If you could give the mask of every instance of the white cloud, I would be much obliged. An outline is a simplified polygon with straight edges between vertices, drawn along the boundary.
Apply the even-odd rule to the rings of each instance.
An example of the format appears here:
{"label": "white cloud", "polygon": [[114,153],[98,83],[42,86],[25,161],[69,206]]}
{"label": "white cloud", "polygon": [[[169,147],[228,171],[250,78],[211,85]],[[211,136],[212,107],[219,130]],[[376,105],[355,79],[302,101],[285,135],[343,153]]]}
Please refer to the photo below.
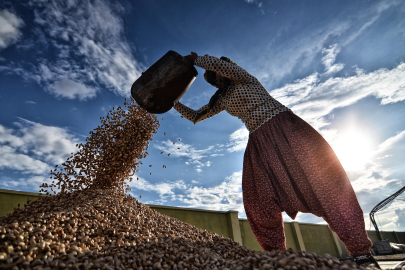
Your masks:
{"label": "white cloud", "polygon": [[[284,79],[292,75],[296,69],[300,70],[313,64],[314,59],[318,58],[325,45],[329,45],[331,40],[341,40],[340,45],[343,47],[354,41],[358,40],[365,31],[381,18],[382,14],[389,9],[395,9],[404,2],[400,0],[380,2],[357,14],[356,18],[343,16],[337,17],[328,24],[322,25],[321,27],[311,28],[307,31],[303,31],[292,38],[288,35],[289,43],[281,43],[270,41],[267,50],[253,51],[252,59],[256,58],[263,59],[268,59],[268,61],[259,61],[259,63],[254,63],[249,69],[263,84],[271,86],[279,83]],[[280,29],[274,39],[279,39],[289,32],[290,24]],[[330,65],[330,75],[339,71],[344,67],[342,64]],[[394,31],[403,31],[400,24]],[[329,75],[326,71],[323,75]],[[275,44],[280,44],[277,48]]]}
{"label": "white cloud", "polygon": [[[397,197],[397,200],[395,200],[386,207],[374,214],[374,217],[377,223],[378,229],[382,231],[401,231],[405,230],[404,218],[403,211],[405,208],[405,204],[400,197]],[[368,214],[365,218],[366,224],[371,224]],[[374,226],[370,228],[374,231]]]}
{"label": "white cloud", "polygon": [[[252,68],[257,78],[265,85],[269,84],[270,85],[280,82],[285,76],[290,76],[294,71],[297,68],[301,69],[313,63],[313,60],[318,57],[324,46],[324,44],[327,44],[330,37],[339,37],[345,34],[350,27],[351,26],[349,22],[339,22],[330,25],[326,25],[321,28],[314,29],[309,32],[306,32],[295,36],[286,44],[284,43],[278,47],[272,48],[267,55],[263,55],[263,51],[260,52],[261,57],[265,59],[269,59],[269,61],[262,61]],[[280,29],[280,36],[282,33],[282,29]]]}
{"label": "white cloud", "polygon": [[337,44],[332,44],[334,45],[330,45],[329,48],[323,48],[321,53],[326,55],[322,58],[322,63],[324,64],[325,68],[325,70],[327,70],[332,66],[336,59],[337,54],[340,52],[340,49]]}
{"label": "white cloud", "polygon": [[0,160],[0,168],[5,169],[16,170],[20,171],[24,173],[35,174],[41,174],[53,168],[46,163],[31,157],[25,154],[16,153],[15,149],[9,146],[0,145],[0,153],[1,151]]}
{"label": "white cloud", "polygon": [[315,73],[305,78],[284,86],[271,92],[272,96],[291,108],[294,112],[309,122],[318,129],[328,124],[322,117],[328,114],[334,109],[348,106],[369,95],[373,95],[381,99],[381,104],[386,104],[393,103],[405,100],[405,63],[401,63],[392,69],[381,69],[368,73],[358,73],[352,76],[330,78],[323,82],[319,78],[319,74]]}
{"label": "white cloud", "polygon": [[[385,168],[390,171],[391,178],[403,178],[405,171],[403,164],[403,153],[405,153],[405,130],[396,134],[389,138],[388,138],[377,147],[374,152],[373,155],[374,160],[373,161],[374,164],[378,164],[381,168]],[[386,178],[386,176],[383,177]],[[404,182],[404,180],[401,181]]]}
{"label": "white cloud", "polygon": [[[351,34],[345,41],[343,45],[346,45],[353,41],[359,36],[367,29],[371,26],[377,21],[379,20],[384,11],[385,11],[391,8],[396,8],[397,6],[402,4],[402,0],[394,0],[390,1],[382,1],[378,3],[372,8],[371,8],[369,12],[364,12],[362,18],[366,20],[364,23],[359,25],[360,26],[359,28],[355,27],[352,28],[356,30],[351,33]],[[356,19],[359,20],[360,18]]]}
{"label": "white cloud", "polygon": [[[181,180],[174,182],[154,183],[152,184],[143,178],[136,176],[132,177],[133,181],[129,183],[129,185],[133,191],[135,189],[147,191],[152,191],[158,193],[161,197],[167,195],[172,195],[176,194],[172,191],[175,189],[180,189],[184,190],[187,187],[183,180]],[[138,178],[140,180],[135,180]]]}
{"label": "white cloud", "polygon": [[0,145],[2,154],[0,157],[0,168],[14,170],[27,174],[42,174],[49,170],[55,165],[64,162],[69,155],[77,150],[75,145],[79,141],[66,130],[58,127],[48,126],[22,119],[16,124],[17,129],[8,129],[0,124]]}
{"label": "white cloud", "polygon": [[227,149],[227,151],[232,152],[238,151],[246,149],[247,144],[249,136],[249,132],[244,125],[243,127],[242,127],[234,132],[229,136],[230,140],[230,142],[226,145]]}
{"label": "white cloud", "polygon": [[336,64],[335,64],[329,67],[325,70],[325,75],[332,75],[338,72],[344,68],[344,64],[340,63]]}
{"label": "white cloud", "polygon": [[120,4],[111,4],[107,1],[101,0],[96,2],[72,0],[68,2],[54,1],[50,3],[39,0],[32,0],[30,3],[35,15],[34,23],[40,30],[46,34],[45,42],[56,49],[56,54],[40,58],[37,63],[26,68],[22,65],[11,67],[8,70],[44,85],[54,94],[61,97],[85,99],[94,97],[99,86],[107,88],[120,95],[127,97],[130,93],[131,84],[140,76],[144,66],[134,59],[133,52],[133,47],[124,36],[124,28],[121,16],[125,10]]}
{"label": "white cloud", "polygon": [[210,157],[224,156],[224,154],[213,154],[209,156],[212,156]]}
{"label": "white cloud", "polygon": [[[389,138],[379,145],[377,150],[376,153],[377,154],[383,153],[393,148],[393,146],[405,138],[405,131],[403,131],[394,136]],[[386,155],[385,157],[387,157]]]}
{"label": "white cloud", "polygon": [[194,187],[187,189],[186,194],[182,200],[182,202],[190,205],[190,207],[214,210],[235,210],[241,213],[244,211],[243,203],[241,186],[242,180],[242,171],[238,171],[240,172],[235,172],[230,176],[225,179],[226,180],[219,185],[207,188],[199,187],[194,186]]}
{"label": "white cloud", "polygon": [[171,140],[165,140],[167,141],[155,142],[154,147],[164,152],[165,155],[170,154],[171,157],[177,157],[186,158],[187,160],[185,163],[188,165],[193,164],[197,172],[201,172],[202,171],[201,167],[209,167],[212,163],[209,161],[204,161],[208,156],[212,156],[210,153],[214,150],[214,146],[209,146],[208,148],[199,150],[200,149],[195,149],[192,145],[186,144],[180,141],[175,141],[175,145]]}
{"label": "white cloud", "polygon": [[30,176],[27,178],[19,178],[15,180],[13,179],[8,179],[7,177],[0,182],[0,185],[2,188],[15,190],[18,191],[27,191],[28,188],[32,191],[31,189],[38,190],[40,189],[39,186],[44,183],[48,183],[48,184],[52,181],[45,175],[32,175],[34,176]]}
{"label": "white cloud", "polygon": [[64,79],[64,80],[57,81],[50,85],[50,92],[54,93],[57,97],[63,97],[71,99],[78,98],[81,100],[84,100],[88,98],[92,98],[96,96],[96,89],[89,87],[87,87],[84,85],[68,79]]}
{"label": "white cloud", "polygon": [[[380,190],[388,185],[389,183],[398,181],[396,179],[388,180],[384,179],[383,177],[377,178],[372,175],[377,171],[369,170],[365,170],[363,175],[356,179],[351,181],[352,186],[356,193],[359,192],[364,191],[372,193],[374,193]],[[362,172],[358,172],[359,175]],[[376,169],[376,167],[373,168]]]}
{"label": "white cloud", "polygon": [[186,184],[182,179],[174,182],[155,183],[151,183],[140,177],[138,181],[136,176],[133,177],[134,180],[129,184],[132,189],[132,194],[137,190],[141,190],[149,192],[156,192],[159,196],[158,200],[149,201],[148,203],[153,204],[166,203],[170,200],[174,202],[178,201],[184,204],[188,207],[212,210],[220,210],[224,211],[231,210],[237,210],[242,216],[244,211],[241,186],[242,180],[242,171],[233,173],[231,176],[225,178],[223,182],[215,186],[206,188],[195,186],[199,182],[194,180],[190,184]]}
{"label": "white cloud", "polygon": [[7,47],[17,42],[21,36],[22,35],[20,29],[23,25],[23,20],[14,14],[4,9],[5,10],[0,10],[0,49],[2,49]]}
{"label": "white cloud", "polygon": [[0,126],[0,144],[8,144],[12,146],[13,147],[17,147],[23,145],[23,143],[22,139],[17,136],[13,135],[13,130],[7,128],[1,125]]}
{"label": "white cloud", "polygon": [[36,156],[41,157],[46,161],[57,164],[64,162],[69,155],[77,151],[76,144],[80,141],[76,138],[65,129],[53,126],[47,126],[37,123],[21,119],[23,120],[23,125],[20,125],[20,131],[22,134],[21,140],[25,143],[19,148],[26,152],[32,151]]}
{"label": "white cloud", "polygon": [[398,218],[396,222],[396,229],[399,228],[401,228],[403,231],[405,228],[405,213],[404,211],[405,207],[403,208],[395,209],[395,213],[397,214]]}
{"label": "white cloud", "polygon": [[156,144],[155,146],[156,148],[165,152],[165,153],[169,153],[173,156],[178,157],[186,157],[191,160],[199,160],[205,157],[206,157],[205,153],[209,153],[209,152],[213,147],[211,146],[205,149],[198,150],[196,149],[192,146],[188,144],[186,144],[182,142],[175,142],[175,144],[174,145],[172,141],[169,140],[165,140],[167,141],[162,141],[162,145]]}
{"label": "white cloud", "polygon": [[271,91],[271,95],[285,105],[290,107],[305,101],[306,98],[311,95],[312,90],[316,87],[319,82],[319,73],[315,73],[302,79],[297,80],[280,88]]}

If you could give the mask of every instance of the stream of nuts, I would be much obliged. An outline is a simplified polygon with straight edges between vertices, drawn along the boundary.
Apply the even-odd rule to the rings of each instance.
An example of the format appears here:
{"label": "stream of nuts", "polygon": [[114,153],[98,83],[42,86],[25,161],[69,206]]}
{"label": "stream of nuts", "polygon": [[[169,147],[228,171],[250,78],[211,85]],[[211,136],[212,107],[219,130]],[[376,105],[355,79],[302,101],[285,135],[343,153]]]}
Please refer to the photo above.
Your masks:
{"label": "stream of nuts", "polygon": [[160,126],[154,115],[148,113],[133,102],[124,104],[128,109],[119,108],[110,112],[105,119],[101,119],[102,125],[92,132],[85,145],[79,145],[79,151],[73,155],[59,168],[51,171],[52,183],[44,183],[41,187],[49,196],[30,202],[4,217],[0,217],[0,269],[183,269],[307,269],[361,269],[354,262],[342,262],[329,255],[320,256],[314,253],[289,250],[264,252],[250,250],[229,239],[156,212],[125,193],[130,189],[126,183],[137,170],[141,158],[146,157],[149,141]]}

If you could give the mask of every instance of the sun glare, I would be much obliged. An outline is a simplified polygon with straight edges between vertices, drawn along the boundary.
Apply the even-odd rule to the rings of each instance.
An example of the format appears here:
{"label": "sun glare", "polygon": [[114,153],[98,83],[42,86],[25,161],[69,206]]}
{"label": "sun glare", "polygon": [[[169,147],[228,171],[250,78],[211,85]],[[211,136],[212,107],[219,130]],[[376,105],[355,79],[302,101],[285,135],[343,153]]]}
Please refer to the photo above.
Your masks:
{"label": "sun glare", "polygon": [[356,130],[350,130],[337,138],[331,145],[339,159],[341,163],[346,171],[354,171],[363,169],[365,165],[370,159],[372,155],[372,146],[370,136],[362,133]]}

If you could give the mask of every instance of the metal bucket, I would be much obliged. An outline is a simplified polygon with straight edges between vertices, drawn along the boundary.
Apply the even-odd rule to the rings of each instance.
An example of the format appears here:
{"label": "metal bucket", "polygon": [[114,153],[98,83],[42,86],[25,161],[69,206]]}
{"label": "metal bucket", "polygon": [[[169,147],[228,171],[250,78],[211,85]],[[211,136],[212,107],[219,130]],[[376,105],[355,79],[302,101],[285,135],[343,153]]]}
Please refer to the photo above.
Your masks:
{"label": "metal bucket", "polygon": [[131,88],[131,95],[141,107],[152,113],[158,114],[167,112],[173,107],[173,103],[181,98],[181,97],[188,89],[195,79],[198,74],[197,70],[194,67],[188,60],[181,55],[173,51],[168,51],[166,54],[150,67],[134,82]]}

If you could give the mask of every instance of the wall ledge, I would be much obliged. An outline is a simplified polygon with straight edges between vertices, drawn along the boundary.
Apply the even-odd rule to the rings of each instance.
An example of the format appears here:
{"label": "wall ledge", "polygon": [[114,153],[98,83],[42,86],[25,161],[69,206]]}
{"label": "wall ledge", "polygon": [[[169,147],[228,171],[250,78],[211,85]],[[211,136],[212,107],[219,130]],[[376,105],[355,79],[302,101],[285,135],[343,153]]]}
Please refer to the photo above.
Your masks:
{"label": "wall ledge", "polygon": [[45,196],[45,194],[29,192],[21,191],[10,190],[4,189],[0,189],[0,193],[14,194],[23,195],[38,196],[38,197],[41,196]]}
{"label": "wall ledge", "polygon": [[180,207],[168,206],[160,205],[144,204],[152,208],[156,208],[173,209],[178,209],[192,211],[202,212],[219,213],[223,214],[224,213],[237,213],[239,212],[234,210],[224,211],[210,210],[194,208],[184,207]]}

